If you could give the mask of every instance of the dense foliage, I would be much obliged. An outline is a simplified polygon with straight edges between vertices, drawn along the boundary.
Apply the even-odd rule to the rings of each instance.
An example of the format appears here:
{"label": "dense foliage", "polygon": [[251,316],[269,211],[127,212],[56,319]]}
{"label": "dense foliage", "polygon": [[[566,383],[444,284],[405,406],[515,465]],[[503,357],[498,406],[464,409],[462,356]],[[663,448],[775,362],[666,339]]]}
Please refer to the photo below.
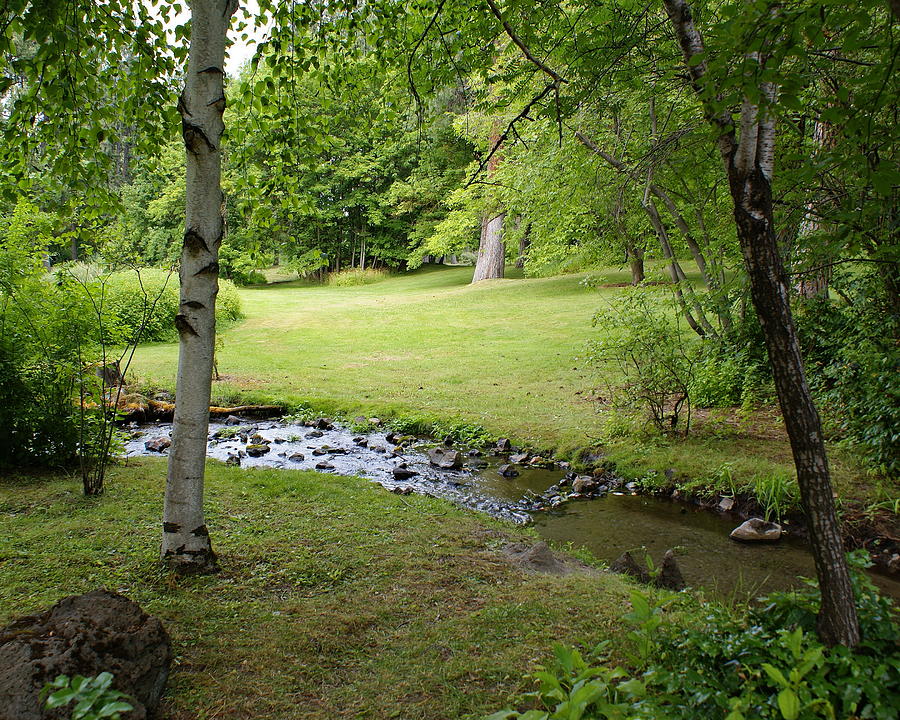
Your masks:
{"label": "dense foliage", "polygon": [[760,606],[740,612],[717,605],[705,605],[699,620],[680,627],[665,621],[664,604],[655,605],[638,592],[632,594],[632,611],[624,616],[630,625],[633,650],[627,667],[607,664],[604,644],[584,655],[576,649],[557,647],[554,662],[532,675],[541,688],[519,700],[525,705],[541,708],[521,711],[505,710],[491,715],[489,720],[554,720],[615,718],[686,719],[705,718],[795,720],[799,718],[868,718],[887,720],[900,714],[900,659],[895,652],[900,635],[900,618],[890,599],[881,596],[859,567],[853,578],[863,633],[863,643],[854,651],[843,647],[825,648],[814,636],[819,597],[815,584],[805,590],[762,598]]}

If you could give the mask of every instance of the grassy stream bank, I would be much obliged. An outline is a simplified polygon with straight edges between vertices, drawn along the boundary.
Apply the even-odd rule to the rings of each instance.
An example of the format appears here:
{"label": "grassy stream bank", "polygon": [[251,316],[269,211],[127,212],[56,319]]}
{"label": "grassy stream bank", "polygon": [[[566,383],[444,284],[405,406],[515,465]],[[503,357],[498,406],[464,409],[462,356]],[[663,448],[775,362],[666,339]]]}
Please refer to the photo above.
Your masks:
{"label": "grassy stream bank", "polygon": [[[604,330],[590,326],[593,314],[616,294],[627,273],[613,269],[600,273],[603,288],[586,287],[585,274],[536,279],[516,277],[470,286],[471,268],[431,268],[368,285],[352,287],[314,286],[293,282],[240,289],[246,320],[224,332],[217,356],[222,380],[214,384],[214,397],[219,404],[250,402],[304,404],[321,412],[401,418],[410,424],[460,423],[484,427],[491,435],[511,437],[518,444],[570,456],[583,449],[601,447],[603,460],[625,476],[657,483],[674,474],[693,491],[751,489],[783,480],[790,485],[795,471],[778,410],[764,407],[746,417],[728,409],[700,412],[692,437],[682,440],[633,433],[615,437],[606,432],[606,416],[593,400],[601,380],[584,359],[588,339]],[[846,449],[830,447],[830,458],[835,485],[841,500],[859,506],[872,506],[900,496],[897,485],[871,479]],[[173,343],[141,346],[133,370],[146,386],[173,388],[178,347]]]}
{"label": "grassy stream bank", "polygon": [[44,609],[63,596],[103,587],[126,594],[163,619],[173,639],[177,657],[162,717],[166,720],[332,718],[401,718],[405,720],[477,717],[503,705],[514,692],[527,688],[521,674],[548,657],[553,642],[593,644],[610,638],[619,649],[625,632],[620,617],[628,599],[627,585],[620,577],[589,571],[559,577],[531,573],[511,562],[502,549],[510,541],[536,542],[527,532],[460,510],[436,498],[396,496],[365,480],[296,471],[247,471],[211,463],[208,468],[208,521],[223,570],[220,575],[183,578],[163,571],[157,561],[164,461],[144,460],[111,470],[105,495],[97,499],[81,497],[76,479],[10,477],[0,480],[0,625],[21,614]]}

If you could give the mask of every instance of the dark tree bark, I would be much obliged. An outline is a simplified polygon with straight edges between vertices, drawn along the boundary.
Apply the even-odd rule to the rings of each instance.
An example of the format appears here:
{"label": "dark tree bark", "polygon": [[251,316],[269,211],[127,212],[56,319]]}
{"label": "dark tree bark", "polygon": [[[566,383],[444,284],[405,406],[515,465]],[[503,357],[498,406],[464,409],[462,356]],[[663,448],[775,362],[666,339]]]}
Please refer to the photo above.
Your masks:
{"label": "dark tree bark", "polygon": [[626,243],[626,251],[632,277],[631,284],[635,286],[640,284],[645,280],[644,257],[644,249],[638,245],[631,243]]}
{"label": "dark tree bark", "polygon": [[[725,168],[733,201],[736,227],[751,286],[751,296],[764,333],[777,392],[792,450],[804,509],[809,523],[811,542],[822,599],[818,620],[819,635],[825,644],[855,646],[860,640],[860,630],[840,530],[836,516],[820,420],[806,380],[798,339],[789,304],[789,285],[778,248],[774,227],[771,185],[774,162],[775,129],[774,118],[747,98],[740,112],[740,133],[730,113],[708,102],[709,94],[702,94],[706,119],[717,131],[717,143]],[[664,0],[664,4],[682,51],[694,88],[699,94],[702,85],[709,81],[705,59],[697,61],[704,53],[703,40],[694,23],[691,9],[684,0]],[[763,82],[760,87],[761,95],[773,101],[775,89]],[[763,65],[765,58],[754,54],[747,56]]]}

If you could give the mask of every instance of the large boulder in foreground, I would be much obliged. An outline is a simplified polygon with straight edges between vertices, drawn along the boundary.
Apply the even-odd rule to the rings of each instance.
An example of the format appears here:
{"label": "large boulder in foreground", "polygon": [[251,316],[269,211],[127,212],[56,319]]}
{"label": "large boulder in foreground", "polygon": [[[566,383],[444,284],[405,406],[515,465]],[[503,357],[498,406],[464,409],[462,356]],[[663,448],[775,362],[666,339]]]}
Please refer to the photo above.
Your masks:
{"label": "large boulder in foreground", "polygon": [[167,680],[172,659],[170,639],[160,620],[147,614],[134,602],[123,596],[102,589],[82,595],[66,597],[41,615],[23,617],[0,629],[0,720],[43,720],[69,718],[72,706],[50,711],[44,709],[39,694],[44,685],[60,675],[96,676],[104,670],[114,674],[113,686],[131,697],[134,711],[127,714],[128,720],[146,720],[154,716]]}

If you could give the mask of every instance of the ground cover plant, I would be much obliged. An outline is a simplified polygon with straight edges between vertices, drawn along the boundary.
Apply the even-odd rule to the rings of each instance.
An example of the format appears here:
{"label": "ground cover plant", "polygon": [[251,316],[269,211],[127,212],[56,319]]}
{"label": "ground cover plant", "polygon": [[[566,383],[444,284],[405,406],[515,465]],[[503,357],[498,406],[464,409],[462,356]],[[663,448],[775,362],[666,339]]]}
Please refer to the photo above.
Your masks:
{"label": "ground cover plant", "polygon": [[527,688],[519,676],[558,641],[571,643],[621,637],[619,615],[628,595],[624,580],[590,570],[562,577],[530,574],[509,563],[501,549],[508,540],[536,540],[509,526],[422,496],[396,496],[365,480],[296,471],[247,471],[211,463],[207,470],[208,518],[223,571],[217,575],[181,577],[158,564],[162,460],[145,460],[111,468],[102,498],[82,497],[75,481],[62,476],[5,476],[0,482],[0,625],[23,613],[40,610],[64,596],[104,587],[127,595],[164,621],[177,653],[163,715],[168,720],[331,718],[478,718],[497,706],[498,699]]}
{"label": "ground cover plant", "polygon": [[626,662],[616,666],[608,661],[608,643],[582,650],[556,645],[552,661],[530,676],[540,689],[520,697],[520,705],[536,707],[527,711],[501,710],[487,720],[548,720],[617,718],[676,719],[702,718],[796,720],[800,718],[895,718],[900,710],[900,655],[896,652],[900,633],[900,614],[889,598],[882,598],[861,569],[868,563],[863,556],[856,556],[853,580],[863,639],[855,652],[841,646],[826,648],[815,635],[815,618],[821,598],[815,584],[791,593],[777,593],[761,599],[755,607],[730,608],[711,603],[701,608],[695,621],[681,628],[665,619],[664,605],[635,591],[631,594],[631,610],[622,618],[632,629],[628,635],[634,647]]}

